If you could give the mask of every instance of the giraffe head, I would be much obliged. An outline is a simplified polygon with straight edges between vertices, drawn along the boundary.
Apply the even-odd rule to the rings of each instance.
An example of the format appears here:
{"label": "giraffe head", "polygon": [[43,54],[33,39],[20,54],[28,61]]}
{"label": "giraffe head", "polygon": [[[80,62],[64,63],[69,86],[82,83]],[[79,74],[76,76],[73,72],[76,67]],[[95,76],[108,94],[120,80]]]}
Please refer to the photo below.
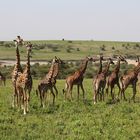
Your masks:
{"label": "giraffe head", "polygon": [[114,63],[112,59],[112,58],[109,57],[108,62],[109,60],[109,63],[114,65]]}
{"label": "giraffe head", "polygon": [[27,51],[31,52],[32,48],[32,46],[31,42],[27,42],[26,46],[27,50]]}
{"label": "giraffe head", "polygon": [[124,59],[126,58],[120,55],[118,58],[120,61],[127,63],[126,59]]}
{"label": "giraffe head", "polygon": [[103,55],[100,55],[100,60],[103,61],[104,59],[103,60]]}
{"label": "giraffe head", "polygon": [[94,58],[89,56],[87,56],[86,59],[88,61],[94,61],[95,62]]}
{"label": "giraffe head", "polygon": [[55,55],[55,58],[52,60],[56,63],[63,64],[65,63],[59,58],[58,59]]}
{"label": "giraffe head", "polygon": [[137,62],[137,66],[139,66],[140,64],[140,60],[138,55],[136,61]]}
{"label": "giraffe head", "polygon": [[16,46],[19,45],[23,45],[24,43],[23,39],[19,36],[16,36],[18,37],[14,40],[13,40]]}

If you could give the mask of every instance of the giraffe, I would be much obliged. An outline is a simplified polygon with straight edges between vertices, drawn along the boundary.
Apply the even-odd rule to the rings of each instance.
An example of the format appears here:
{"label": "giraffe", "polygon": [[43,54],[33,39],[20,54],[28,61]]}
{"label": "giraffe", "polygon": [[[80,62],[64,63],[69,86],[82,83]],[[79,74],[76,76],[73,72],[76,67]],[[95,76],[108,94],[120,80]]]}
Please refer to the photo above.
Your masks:
{"label": "giraffe", "polygon": [[0,85],[2,85],[2,82],[5,87],[6,85],[6,78],[0,71]]}
{"label": "giraffe", "polygon": [[138,75],[140,71],[140,62],[138,57],[138,62],[137,66],[135,66],[133,70],[124,75],[123,74],[120,78],[120,85],[121,89],[120,94],[121,92],[121,99],[123,94],[124,101],[125,100],[127,100],[125,96],[125,91],[129,85],[132,85],[133,93],[133,95],[131,99],[133,99],[134,103],[135,101],[135,97],[137,90],[136,91],[136,86],[138,79]]}
{"label": "giraffe", "polygon": [[30,69],[30,59],[31,55],[30,55],[32,47],[32,44],[29,42],[28,41],[26,46],[27,50],[27,61],[26,66],[23,72],[24,73],[22,73],[17,77],[16,86],[17,93],[19,97],[19,106],[21,107],[22,104],[23,106],[23,112],[25,116],[28,111],[29,111],[28,106],[30,98],[30,94],[32,89],[32,79]]}
{"label": "giraffe", "polygon": [[48,90],[50,90],[52,95],[53,95],[53,105],[55,100],[55,95],[53,91],[53,88],[56,81],[55,82],[56,78],[55,80],[54,78],[56,74],[55,74],[57,70],[55,70],[56,64],[59,63],[60,59],[56,59],[58,58],[56,56],[52,61],[52,63],[48,73],[46,75],[40,82],[38,86],[38,89],[36,91],[38,92],[39,90],[40,99],[41,103],[41,107],[43,107],[44,109],[45,105],[45,99],[46,101],[45,96],[45,92],[46,94]]}
{"label": "giraffe", "polygon": [[18,97],[19,99],[16,89],[16,81],[19,74],[22,73],[22,68],[20,62],[20,55],[18,46],[24,43],[21,42],[24,40],[19,40],[20,36],[19,37],[18,35],[16,40],[13,40],[15,44],[16,52],[16,63],[12,72],[12,79],[13,93],[13,97],[12,106],[14,107],[18,105]]}
{"label": "giraffe", "polygon": [[110,64],[114,64],[114,63],[110,57],[107,64],[100,74],[97,74],[96,78],[94,79],[93,80],[93,84],[94,90],[93,97],[94,105],[97,101],[97,96],[101,95],[100,96],[100,100],[104,100],[104,90],[106,83],[106,78],[109,70]]}
{"label": "giraffe", "polygon": [[120,65],[120,63],[121,61],[127,63],[127,62],[124,57],[120,56],[119,55],[117,62],[117,63],[114,69],[110,75],[109,76],[107,80],[107,81],[106,87],[107,85],[106,91],[108,96],[108,90],[110,86],[111,90],[111,95],[113,101],[114,99],[113,89],[115,85],[115,83],[118,87],[119,89],[118,96],[120,91],[119,79]]}
{"label": "giraffe", "polygon": [[84,74],[86,70],[88,62],[89,61],[94,61],[94,59],[90,57],[86,57],[82,62],[81,66],[79,70],[75,71],[75,73],[71,75],[66,78],[65,89],[63,89],[63,93],[65,94],[65,100],[67,97],[67,95],[70,95],[72,100],[72,93],[73,85],[77,85],[78,97],[78,101],[79,99],[79,88],[80,86],[83,93],[83,99],[85,99],[85,93],[83,85]]}
{"label": "giraffe", "polygon": [[[53,85],[53,87],[56,93],[56,95],[58,95],[58,91],[56,85],[56,80],[59,73],[60,64],[61,65],[65,63],[59,58],[57,62],[56,60],[56,63],[54,65],[54,70],[53,75],[51,79],[51,81]],[[56,58],[57,60],[57,57]]]}

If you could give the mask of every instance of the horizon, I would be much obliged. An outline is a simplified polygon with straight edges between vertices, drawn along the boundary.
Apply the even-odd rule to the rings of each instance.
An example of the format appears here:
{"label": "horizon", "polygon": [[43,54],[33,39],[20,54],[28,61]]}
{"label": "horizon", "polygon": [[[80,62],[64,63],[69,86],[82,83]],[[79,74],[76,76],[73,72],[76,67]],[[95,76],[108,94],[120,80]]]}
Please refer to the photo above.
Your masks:
{"label": "horizon", "polygon": [[[125,41],[117,40],[92,40],[88,39],[90,40],[86,39],[80,39],[82,40],[77,39],[79,40],[75,39],[71,40],[73,39],[64,39],[64,41],[90,41],[93,42],[91,41],[96,42],[112,42],[116,43],[114,42],[118,43],[116,42],[121,43],[121,42],[124,43],[122,42],[127,43],[140,43],[140,41],[127,41],[123,40]],[[42,39],[44,40],[40,40],[36,39],[38,40],[33,39],[29,40],[30,39],[26,40],[24,38],[25,43],[27,41],[34,41],[32,42],[37,41],[63,41],[62,39],[64,38],[60,39],[54,39],[56,40],[52,39],[47,40],[46,38],[46,40]],[[12,40],[0,40],[0,41],[9,42],[14,41]]]}

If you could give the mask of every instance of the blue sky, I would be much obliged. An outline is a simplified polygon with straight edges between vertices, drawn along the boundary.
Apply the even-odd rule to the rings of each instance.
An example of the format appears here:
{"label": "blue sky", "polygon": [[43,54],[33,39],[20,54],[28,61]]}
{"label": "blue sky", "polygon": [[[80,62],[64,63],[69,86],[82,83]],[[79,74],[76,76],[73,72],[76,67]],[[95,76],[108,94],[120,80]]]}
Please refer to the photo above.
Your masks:
{"label": "blue sky", "polygon": [[129,41],[140,41],[140,0],[0,0],[0,19],[1,17],[0,24],[0,40],[12,40],[15,36],[20,35],[26,40],[47,40],[51,39],[52,40],[66,38],[64,39],[79,40],[96,40]]}

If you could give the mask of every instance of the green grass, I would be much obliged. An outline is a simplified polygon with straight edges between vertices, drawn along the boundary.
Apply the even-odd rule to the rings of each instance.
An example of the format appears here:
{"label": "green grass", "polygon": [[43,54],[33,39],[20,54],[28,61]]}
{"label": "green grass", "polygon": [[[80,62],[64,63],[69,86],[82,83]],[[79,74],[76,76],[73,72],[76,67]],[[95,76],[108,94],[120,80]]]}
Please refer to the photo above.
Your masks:
{"label": "green grass", "polygon": [[[72,102],[68,101],[64,101],[64,96],[63,98],[62,90],[64,86],[64,80],[58,80],[57,85],[59,91],[59,95],[56,100],[55,106],[52,106],[52,97],[48,94],[47,104],[44,109],[40,108],[40,99],[36,96],[35,91],[38,81],[34,80],[34,86],[31,96],[30,107],[30,111],[25,117],[22,111],[15,109],[11,108],[12,92],[11,82],[8,81],[6,88],[1,86],[0,89],[0,140],[13,140],[18,139],[18,140],[22,139],[26,140],[30,139],[34,139],[61,140],[102,140],[100,139],[107,140],[125,140],[140,139],[140,111],[139,92],[136,97],[137,103],[122,101],[115,104],[110,104],[110,99],[108,99],[104,102],[100,102],[94,105],[92,101],[92,79],[84,79],[84,85],[86,93],[86,100],[84,103],[82,99],[82,94],[80,94],[80,102],[77,101],[76,87],[74,87],[73,94],[74,98],[75,98]],[[132,95],[132,90],[130,87],[126,92],[128,100]]]}
{"label": "green grass", "polygon": [[[138,42],[120,42],[102,41],[71,41],[73,42],[65,41],[58,41],[52,40],[54,41],[31,41],[35,47],[35,45],[46,46],[42,49],[40,50],[36,49],[39,48],[33,49],[33,55],[32,60],[49,60],[53,58],[55,56],[57,56],[65,60],[75,60],[84,58],[85,56],[92,55],[96,55],[102,53],[105,55],[122,54],[122,55],[131,56],[135,57],[133,56],[139,55],[140,47],[140,43]],[[1,45],[0,48],[0,59],[14,59],[15,61],[15,48],[13,47],[9,48],[4,46],[5,45]],[[26,59],[26,52],[25,48],[20,48],[21,54],[21,59],[24,60]],[[103,44],[105,47],[105,51],[100,48],[103,47]],[[11,42],[7,42],[5,43],[9,43]],[[136,48],[136,44],[138,45]],[[114,49],[111,48],[114,47]]]}

